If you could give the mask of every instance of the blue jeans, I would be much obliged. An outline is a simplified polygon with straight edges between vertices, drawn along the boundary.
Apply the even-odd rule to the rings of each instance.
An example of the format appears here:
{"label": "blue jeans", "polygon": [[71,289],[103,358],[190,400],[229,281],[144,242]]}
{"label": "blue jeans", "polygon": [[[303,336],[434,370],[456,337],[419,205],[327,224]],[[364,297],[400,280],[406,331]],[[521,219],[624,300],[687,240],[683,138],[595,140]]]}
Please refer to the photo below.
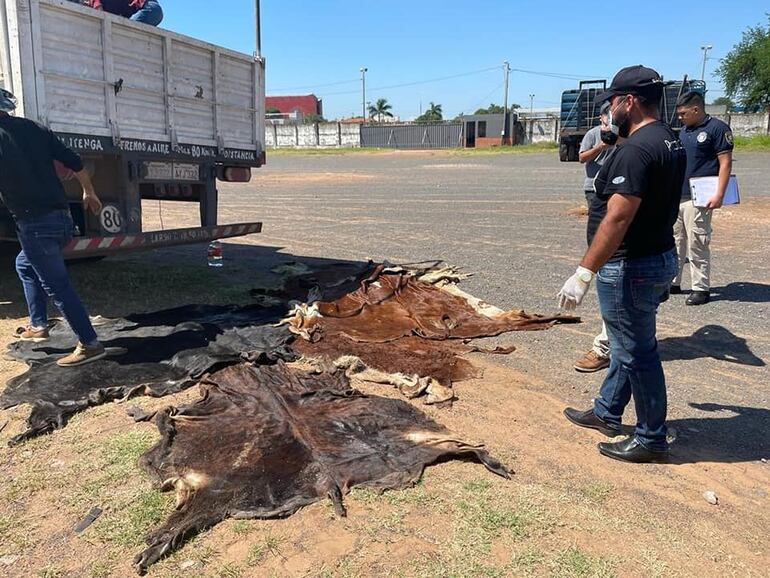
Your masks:
{"label": "blue jeans", "polygon": [[90,346],[97,344],[97,337],[83,304],[71,285],[64,260],[62,250],[72,238],[73,224],[69,211],[65,210],[59,210],[37,217],[26,219],[17,219],[17,236],[22,248],[16,259],[16,271],[22,283],[32,326],[40,328],[48,325],[47,304],[48,297],[52,298],[55,304],[83,344]]}
{"label": "blue jeans", "polygon": [[147,0],[142,8],[131,16],[131,20],[154,26],[158,26],[163,19],[163,11],[157,0]]}
{"label": "blue jeans", "polygon": [[635,434],[638,441],[649,450],[662,451],[667,449],[666,426],[667,399],[665,378],[659,355],[656,334],[656,315],[659,304],[667,299],[671,281],[677,270],[677,258],[675,250],[658,255],[607,263],[597,274],[597,288],[602,316],[607,328],[610,346],[610,367],[594,405],[595,414],[606,422],[619,425],[625,408],[633,395],[637,417]]}

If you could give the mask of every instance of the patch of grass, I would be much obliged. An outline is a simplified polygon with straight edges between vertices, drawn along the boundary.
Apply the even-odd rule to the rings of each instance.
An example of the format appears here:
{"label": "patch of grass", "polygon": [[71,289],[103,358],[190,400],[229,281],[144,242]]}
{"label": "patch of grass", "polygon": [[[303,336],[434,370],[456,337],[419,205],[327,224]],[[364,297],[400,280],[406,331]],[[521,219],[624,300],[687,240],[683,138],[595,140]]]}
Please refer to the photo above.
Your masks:
{"label": "patch of grass", "polygon": [[532,549],[528,549],[518,553],[513,556],[509,565],[509,569],[517,576],[528,576],[533,574],[537,568],[545,562],[546,558],[540,551]]}
{"label": "patch of grass", "polygon": [[37,578],[64,578],[65,574],[64,571],[52,565],[48,565],[38,570],[36,574]]}
{"label": "patch of grass", "polygon": [[615,487],[612,484],[603,482],[595,482],[580,488],[580,491],[583,496],[592,502],[601,503],[607,500],[614,491]]}
{"label": "patch of grass", "polygon": [[270,534],[264,538],[261,542],[255,544],[249,549],[246,560],[247,566],[254,567],[260,565],[268,554],[279,557],[282,556],[280,548],[285,539],[283,537]]}
{"label": "patch of grass", "polygon": [[604,558],[591,556],[583,552],[575,546],[571,546],[557,555],[552,562],[552,576],[555,578],[611,578],[615,576],[612,563]]}
{"label": "patch of grass", "polygon": [[232,525],[232,531],[235,535],[240,536],[246,536],[253,532],[255,526],[248,520],[236,520]]}
{"label": "patch of grass", "polygon": [[554,152],[558,150],[559,146],[557,142],[544,142],[522,145],[511,146],[511,145],[488,147],[476,148],[466,148],[450,149],[451,154],[463,156],[480,156],[502,154],[524,154],[539,153]]}
{"label": "patch of grass", "polygon": [[293,148],[283,147],[279,148],[271,147],[267,147],[267,156],[316,155],[316,156],[329,155],[371,154],[387,152],[391,152],[395,149],[383,148],[355,147],[313,148]]}
{"label": "patch of grass", "polygon": [[172,511],[173,505],[171,497],[154,490],[144,490],[122,503],[115,504],[114,510],[106,514],[96,522],[94,529],[95,536],[103,542],[124,546],[136,547],[142,544],[144,538],[148,531]]}
{"label": "patch of grass", "polygon": [[96,562],[90,567],[88,576],[91,578],[109,578],[112,574],[114,567],[114,563],[103,560]]}
{"label": "patch of grass", "polygon": [[244,569],[240,566],[234,563],[226,563],[220,567],[216,573],[216,578],[241,578],[244,574]]}
{"label": "patch of grass", "polygon": [[770,135],[758,135],[749,137],[737,136],[735,138],[735,146],[737,150],[742,151],[770,152]]}

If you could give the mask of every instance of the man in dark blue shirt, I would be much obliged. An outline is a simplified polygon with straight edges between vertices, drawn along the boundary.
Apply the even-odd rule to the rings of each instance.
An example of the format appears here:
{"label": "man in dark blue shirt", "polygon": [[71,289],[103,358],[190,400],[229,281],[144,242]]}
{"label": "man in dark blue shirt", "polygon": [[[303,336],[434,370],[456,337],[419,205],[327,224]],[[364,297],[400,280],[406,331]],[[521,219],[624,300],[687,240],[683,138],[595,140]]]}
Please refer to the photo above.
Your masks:
{"label": "man in dark blue shirt", "polygon": [[7,91],[0,89],[0,199],[14,218],[21,250],[16,259],[16,269],[23,286],[30,316],[30,326],[18,335],[23,341],[43,341],[49,338],[47,303],[49,296],[80,339],[75,351],[56,362],[63,367],[71,367],[99,359],[105,356],[105,350],[98,340],[85,308],[70,282],[62,251],[73,235],[73,223],[64,189],[56,174],[54,162],[58,161],[73,172],[83,188],[83,204],[97,214],[101,208],[101,203],[79,156],[63,144],[52,131],[29,120],[9,115],[16,107],[15,97]]}
{"label": "man in dark blue shirt", "polygon": [[[732,168],[733,137],[729,125],[706,114],[703,96],[698,93],[690,92],[681,96],[677,102],[677,113],[683,124],[679,137],[687,155],[687,166],[678,218],[674,229],[679,259],[679,269],[672,286],[672,293],[681,293],[681,281],[685,263],[689,260],[692,285],[692,292],[686,301],[687,305],[701,305],[707,303],[710,297],[710,273],[711,263],[710,244],[712,232],[712,210],[721,207]],[[689,178],[719,176],[716,194],[702,207],[693,206]]]}

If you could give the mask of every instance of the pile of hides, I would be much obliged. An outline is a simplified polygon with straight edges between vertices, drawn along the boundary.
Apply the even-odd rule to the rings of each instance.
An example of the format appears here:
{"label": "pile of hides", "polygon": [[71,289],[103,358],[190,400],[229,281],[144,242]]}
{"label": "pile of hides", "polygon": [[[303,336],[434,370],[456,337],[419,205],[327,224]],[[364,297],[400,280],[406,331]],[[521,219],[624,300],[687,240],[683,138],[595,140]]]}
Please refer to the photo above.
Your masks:
{"label": "pile of hides", "polygon": [[338,515],[345,516],[343,497],[354,485],[382,490],[404,488],[417,482],[426,466],[442,458],[467,456],[476,459],[494,474],[509,478],[511,474],[479,445],[465,443],[404,401],[365,395],[351,388],[343,371],[316,373],[290,369],[282,363],[270,366],[256,366],[242,363],[219,371],[201,383],[201,399],[192,404],[159,412],[154,420],[163,438],[141,458],[140,464],[164,490],[176,491],[176,511],[147,538],[148,547],[134,559],[134,568],[142,575],[151,564],[179,547],[194,534],[227,518],[269,518],[289,516],[304,506],[329,496]]}
{"label": "pile of hides", "polygon": [[[460,290],[455,283],[468,276],[453,268],[431,267],[416,269],[399,266],[377,265],[359,284],[358,288],[333,301],[318,301],[297,305],[283,322],[301,338],[291,346],[309,360],[319,360],[322,368],[332,366],[343,368],[365,380],[393,384],[409,399],[426,393],[426,404],[447,403],[453,399],[452,382],[479,376],[479,371],[461,355],[482,349],[468,345],[469,339],[494,336],[511,331],[548,329],[556,323],[579,323],[578,317],[530,315],[523,311],[502,311]],[[491,353],[510,353],[514,347],[485,351]]]}
{"label": "pile of hides", "polygon": [[294,336],[285,328],[272,326],[286,311],[282,308],[191,305],[168,310],[116,319],[96,319],[96,329],[109,354],[105,359],[74,368],[61,368],[54,362],[74,349],[77,339],[65,322],[51,328],[51,339],[40,343],[16,342],[9,346],[7,355],[30,365],[25,373],[10,380],[0,398],[0,410],[24,403],[32,404],[26,430],[9,441],[11,445],[64,426],[71,416],[89,407],[137,395],[164,396],[192,386],[206,372],[244,359],[257,362],[290,361],[298,357],[287,346]]}

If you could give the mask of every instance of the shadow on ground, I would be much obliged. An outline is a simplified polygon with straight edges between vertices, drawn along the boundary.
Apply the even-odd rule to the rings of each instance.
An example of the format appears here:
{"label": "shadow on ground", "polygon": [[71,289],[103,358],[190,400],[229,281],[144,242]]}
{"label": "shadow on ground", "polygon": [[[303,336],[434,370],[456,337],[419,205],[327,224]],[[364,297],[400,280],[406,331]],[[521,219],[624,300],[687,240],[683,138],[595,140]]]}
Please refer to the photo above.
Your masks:
{"label": "shadow on ground", "polygon": [[[73,284],[85,303],[90,315],[101,315],[107,317],[122,317],[133,313],[153,311],[195,303],[220,304],[248,304],[254,302],[248,291],[257,286],[268,286],[279,281],[280,276],[270,272],[275,266],[293,262],[304,264],[313,271],[333,264],[358,264],[353,261],[300,256],[282,252],[282,247],[253,245],[241,243],[223,243],[224,266],[219,268],[208,267],[206,257],[206,245],[193,245],[111,257],[101,261],[73,262],[68,263]],[[25,318],[28,314],[20,282],[15,274],[14,261],[17,248],[9,244],[0,244],[0,319]],[[50,315],[59,317],[59,313],[51,306]]]}
{"label": "shadow on ground", "polygon": [[767,363],[752,352],[747,343],[746,339],[737,336],[724,327],[717,325],[707,325],[694,332],[691,336],[681,337],[668,337],[660,340],[659,345],[660,356],[663,361],[684,360],[694,360],[702,358],[710,358],[731,363],[759,367],[764,367]]}
{"label": "shadow on ground", "polygon": [[735,282],[722,287],[711,288],[711,301],[729,301],[753,303],[766,303],[770,302],[770,285],[758,283],[746,282]]}
{"label": "shadow on ground", "polygon": [[691,408],[699,411],[713,413],[714,417],[702,417],[673,420],[667,424],[677,432],[677,439],[672,448],[671,462],[681,464],[701,462],[711,462],[730,463],[760,461],[763,457],[770,459],[770,410],[761,408],[722,405],[714,403],[690,403]]}

